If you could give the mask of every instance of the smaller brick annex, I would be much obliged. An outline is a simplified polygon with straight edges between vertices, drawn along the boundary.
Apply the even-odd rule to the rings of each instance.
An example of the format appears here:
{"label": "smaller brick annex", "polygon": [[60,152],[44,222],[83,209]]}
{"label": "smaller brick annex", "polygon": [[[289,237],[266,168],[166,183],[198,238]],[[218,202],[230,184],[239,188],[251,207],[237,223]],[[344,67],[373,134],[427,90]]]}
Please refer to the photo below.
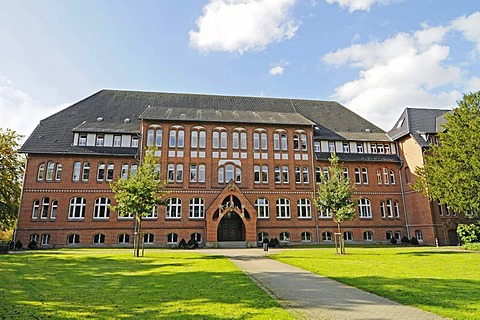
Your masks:
{"label": "smaller brick annex", "polygon": [[388,133],[339,104],[329,101],[108,90],[102,90],[41,121],[20,150],[28,155],[16,239],[26,243],[34,239],[42,247],[81,246],[133,246],[133,217],[122,217],[109,209],[115,201],[108,182],[134,174],[146,146],[157,145],[158,169],[162,178],[168,181],[168,206],[156,208],[142,223],[145,243],[149,246],[177,246],[181,239],[195,239],[203,246],[215,247],[233,243],[238,246],[254,246],[265,237],[275,238],[286,245],[331,243],[336,226],[328,212],[318,212],[313,203],[317,182],[327,167],[330,154],[336,151],[346,174],[356,186],[357,217],[342,227],[346,241],[354,243],[384,243],[414,236],[424,244],[457,244],[456,225],[465,218],[441,204],[432,203],[409,187],[415,178],[414,169],[423,163],[423,153],[439,131],[436,122],[449,110],[406,109],[393,129]]}

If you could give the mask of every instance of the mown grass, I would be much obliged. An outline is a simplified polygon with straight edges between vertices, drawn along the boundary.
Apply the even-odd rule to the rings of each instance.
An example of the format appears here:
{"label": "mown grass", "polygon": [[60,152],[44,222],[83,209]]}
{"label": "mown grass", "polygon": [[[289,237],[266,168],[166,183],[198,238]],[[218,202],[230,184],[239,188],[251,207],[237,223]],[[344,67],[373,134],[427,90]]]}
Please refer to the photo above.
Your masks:
{"label": "mown grass", "polygon": [[264,319],[293,319],[292,315],[280,307],[278,303],[260,289],[226,258],[219,256],[206,256],[191,252],[171,252],[159,250],[149,250],[146,257],[133,259],[131,250],[95,250],[79,249],[69,250],[40,251],[16,254],[0,255],[0,319],[83,319],[87,318],[104,319],[221,319],[243,318]]}
{"label": "mown grass", "polygon": [[467,252],[456,249],[430,248],[356,248],[347,248],[347,255],[336,255],[334,248],[302,249],[286,250],[279,253],[270,255],[271,258],[302,268],[352,286],[383,296],[400,303],[413,306],[454,319],[480,319],[480,252]]}

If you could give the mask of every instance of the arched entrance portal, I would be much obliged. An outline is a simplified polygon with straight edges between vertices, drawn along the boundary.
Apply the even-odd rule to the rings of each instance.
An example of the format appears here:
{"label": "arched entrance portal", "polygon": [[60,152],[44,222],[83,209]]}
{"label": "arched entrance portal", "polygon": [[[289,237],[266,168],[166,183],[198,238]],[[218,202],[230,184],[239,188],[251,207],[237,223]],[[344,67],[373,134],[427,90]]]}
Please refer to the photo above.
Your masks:
{"label": "arched entrance portal", "polygon": [[228,212],[222,219],[219,224],[218,229],[218,237],[217,241],[245,241],[245,227],[243,221],[239,215],[235,212]]}

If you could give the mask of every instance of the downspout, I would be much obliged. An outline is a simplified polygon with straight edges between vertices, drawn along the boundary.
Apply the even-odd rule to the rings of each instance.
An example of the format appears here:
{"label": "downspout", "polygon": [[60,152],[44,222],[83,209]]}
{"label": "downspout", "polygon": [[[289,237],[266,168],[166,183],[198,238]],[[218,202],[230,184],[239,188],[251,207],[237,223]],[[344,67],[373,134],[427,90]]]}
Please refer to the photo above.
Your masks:
{"label": "downspout", "polygon": [[23,174],[23,178],[22,182],[21,193],[20,202],[17,215],[17,219],[13,237],[14,249],[15,250],[16,239],[19,221],[20,221],[20,216],[23,202],[24,188],[26,175],[28,160],[28,153],[27,156],[25,158],[25,166]]}
{"label": "downspout", "polygon": [[[314,158],[315,160],[314,141],[314,134],[313,136],[314,129],[314,125],[312,125],[312,128],[310,133],[311,139],[311,151],[312,149],[311,156],[312,172],[311,177],[312,175],[313,189],[313,198],[315,201],[316,197],[316,187],[317,181],[316,183],[315,167],[315,163]],[[315,216],[315,224],[316,240],[317,246],[320,242],[319,241],[319,235],[318,214],[318,210],[315,204],[313,212]]]}

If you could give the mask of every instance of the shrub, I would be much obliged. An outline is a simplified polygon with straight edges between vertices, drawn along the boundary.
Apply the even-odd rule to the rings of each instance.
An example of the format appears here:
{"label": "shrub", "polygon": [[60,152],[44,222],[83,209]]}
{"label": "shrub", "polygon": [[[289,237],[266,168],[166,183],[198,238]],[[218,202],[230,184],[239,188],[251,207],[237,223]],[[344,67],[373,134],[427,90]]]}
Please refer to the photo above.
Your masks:
{"label": "shrub", "polygon": [[407,236],[403,236],[401,240],[401,243],[405,244],[409,244],[410,242],[410,241]]}
{"label": "shrub", "polygon": [[182,249],[186,248],[187,244],[185,240],[185,239],[182,238],[178,245],[178,248]]}
{"label": "shrub", "polygon": [[397,243],[397,239],[396,239],[392,237],[390,240],[390,243],[394,245]]}
{"label": "shrub", "polygon": [[19,239],[15,244],[15,249],[18,250],[22,249],[23,247],[23,245],[21,241]]}
{"label": "shrub", "polygon": [[187,246],[187,248],[190,249],[194,249],[198,248],[198,242],[192,238],[188,241]]}
{"label": "shrub", "polygon": [[467,250],[478,251],[480,251],[480,242],[476,242],[478,243],[468,243],[464,244],[464,248]]}
{"label": "shrub", "polygon": [[410,240],[410,244],[415,245],[419,245],[419,243],[416,237],[412,237]]}
{"label": "shrub", "polygon": [[271,238],[269,242],[269,247],[271,248],[275,248],[276,246],[276,242],[275,244],[274,238]]}
{"label": "shrub", "polygon": [[467,243],[473,243],[480,242],[480,225],[478,224],[459,224],[457,228],[457,232],[462,242],[466,244]]}
{"label": "shrub", "polygon": [[34,240],[32,240],[32,242],[31,240],[27,246],[29,249],[36,249],[38,246],[36,241]]}

